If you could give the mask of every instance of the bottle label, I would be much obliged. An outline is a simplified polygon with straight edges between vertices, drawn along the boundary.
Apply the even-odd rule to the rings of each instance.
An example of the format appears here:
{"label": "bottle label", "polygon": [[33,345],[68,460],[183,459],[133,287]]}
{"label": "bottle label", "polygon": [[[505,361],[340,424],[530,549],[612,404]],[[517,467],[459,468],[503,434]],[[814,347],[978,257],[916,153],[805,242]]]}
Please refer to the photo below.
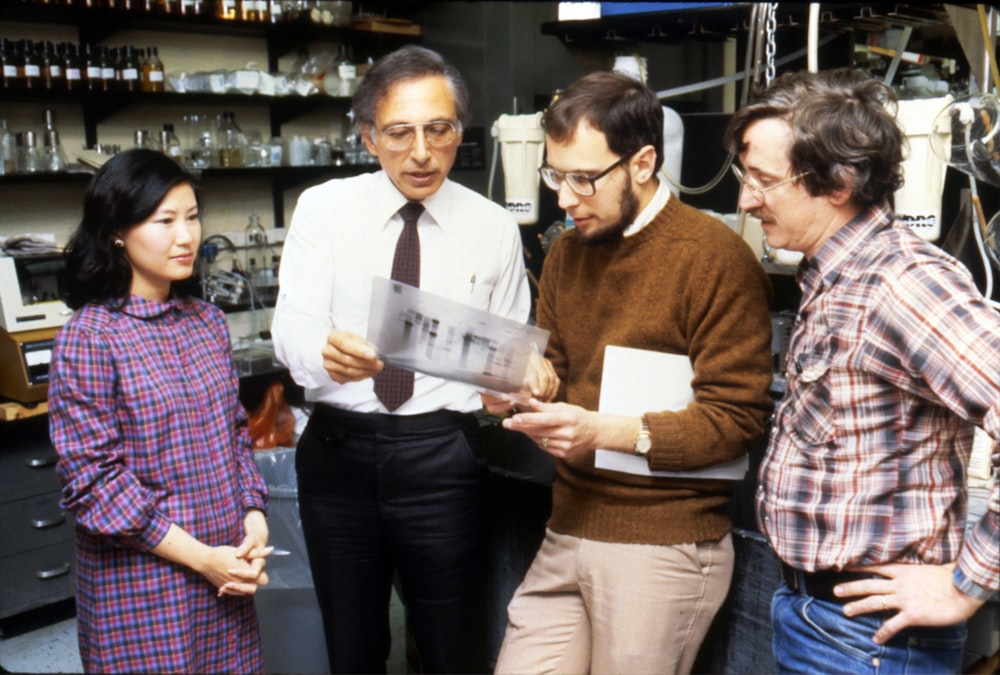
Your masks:
{"label": "bottle label", "polygon": [[149,72],[148,79],[151,82],[164,82],[164,73],[161,71],[154,70]]}
{"label": "bottle label", "polygon": [[90,79],[101,79],[102,75],[102,69],[99,67],[93,66],[95,67],[87,67],[86,69],[87,77]]}
{"label": "bottle label", "polygon": [[17,78],[17,69],[16,65],[9,64],[5,64],[3,68],[4,76],[8,78]]}
{"label": "bottle label", "polygon": [[81,80],[81,70],[78,68],[66,68],[66,80]]}
{"label": "bottle label", "polygon": [[40,77],[40,67],[37,65],[26,64],[24,68],[25,77]]}
{"label": "bottle label", "polygon": [[114,80],[115,78],[115,72],[114,68],[101,68],[99,72],[101,77],[105,79],[109,79]]}
{"label": "bottle label", "polygon": [[54,65],[50,65],[49,70],[50,76],[54,78],[58,78],[63,76],[61,66],[53,64]]}
{"label": "bottle label", "polygon": [[134,81],[139,79],[139,71],[135,68],[126,68],[122,70],[122,79],[126,81]]}

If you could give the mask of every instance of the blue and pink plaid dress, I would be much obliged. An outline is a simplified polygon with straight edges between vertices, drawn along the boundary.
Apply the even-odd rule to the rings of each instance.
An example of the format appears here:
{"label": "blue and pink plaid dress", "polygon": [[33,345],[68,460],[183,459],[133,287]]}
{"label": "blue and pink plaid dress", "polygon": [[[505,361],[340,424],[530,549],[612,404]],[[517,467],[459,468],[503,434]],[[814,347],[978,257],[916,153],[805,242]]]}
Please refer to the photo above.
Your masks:
{"label": "blue and pink plaid dress", "polygon": [[237,545],[244,536],[242,521],[248,508],[266,508],[266,485],[257,470],[248,434],[246,413],[238,399],[238,378],[231,357],[228,329],[222,311],[197,299],[175,299],[162,304],[133,296],[122,312],[95,305],[81,307],[57,335],[49,373],[50,436],[60,456],[57,471],[63,491],[62,503],[76,518],[77,614],[81,658],[87,672],[260,672],[262,668],[259,632],[252,597],[217,597],[217,589],[200,574],[151,553],[173,522],[206,545]]}

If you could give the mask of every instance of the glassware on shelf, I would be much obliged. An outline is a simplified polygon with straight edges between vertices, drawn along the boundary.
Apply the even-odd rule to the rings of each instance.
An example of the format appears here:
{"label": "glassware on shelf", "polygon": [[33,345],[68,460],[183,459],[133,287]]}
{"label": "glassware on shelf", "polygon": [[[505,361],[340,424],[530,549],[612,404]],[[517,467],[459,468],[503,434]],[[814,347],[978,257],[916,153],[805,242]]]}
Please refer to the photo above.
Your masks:
{"label": "glassware on shelf", "polygon": [[141,81],[141,66],[138,55],[133,46],[124,46],[121,51],[121,57],[119,62],[118,75],[117,80],[121,91],[132,92],[140,91],[142,86]]}
{"label": "glassware on shelf", "polygon": [[187,168],[198,170],[208,168],[212,165],[216,150],[214,121],[209,115],[193,113],[183,116],[185,140],[182,157],[182,162]]}
{"label": "glassware on shelf", "polygon": [[98,50],[88,43],[83,46],[83,67],[82,72],[84,80],[85,89],[89,91],[101,91],[103,88],[103,81],[100,57]]}
{"label": "glassware on shelf", "polygon": [[289,142],[289,164],[292,166],[305,166],[310,164],[310,159],[311,149],[309,140],[302,136],[294,135]]}
{"label": "glassware on shelf", "polygon": [[145,129],[138,129],[134,131],[134,147],[139,148],[143,148],[157,150],[158,148],[149,131]]}
{"label": "glassware on shelf", "polygon": [[237,0],[216,0],[215,5],[215,16],[220,19],[227,20],[233,20],[237,19]]}
{"label": "glassware on shelf", "polygon": [[66,90],[72,92],[82,90],[84,81],[83,67],[76,44],[68,42],[63,44],[62,54],[63,60],[65,86]]}
{"label": "glassware on shelf", "polygon": [[182,158],[182,147],[176,134],[172,123],[165,123],[160,132],[160,149],[163,153],[180,162]]}
{"label": "glassware on shelf", "polygon": [[65,171],[68,166],[68,161],[60,143],[58,132],[54,129],[49,129],[44,132],[43,166],[46,171],[53,172],[58,172]]}
{"label": "glassware on shelf", "polygon": [[218,149],[218,166],[225,168],[237,168],[243,166],[243,154],[246,144],[246,138],[235,120],[235,114],[231,111],[227,111],[222,114],[222,118],[216,134]]}
{"label": "glassware on shelf", "polygon": [[7,120],[4,119],[0,121],[0,175],[9,175],[15,173],[17,168],[17,148],[15,136],[8,127]]}
{"label": "glassware on shelf", "polygon": [[24,89],[29,90],[36,90],[42,88],[41,73],[41,67],[36,53],[32,41],[27,39],[20,40],[20,51],[17,69],[19,78]]}
{"label": "glassware on shelf", "polygon": [[268,0],[237,0],[237,19],[248,22],[266,22],[268,19]]}
{"label": "glassware on shelf", "polygon": [[160,92],[164,91],[165,83],[165,76],[163,62],[159,59],[157,47],[148,47],[146,51],[146,55],[141,65],[140,76],[140,89],[144,92]]}
{"label": "glassware on shelf", "polygon": [[44,168],[42,154],[37,145],[37,138],[34,130],[26,130],[18,135],[20,142],[18,161],[18,171],[21,173],[34,173],[42,171]]}

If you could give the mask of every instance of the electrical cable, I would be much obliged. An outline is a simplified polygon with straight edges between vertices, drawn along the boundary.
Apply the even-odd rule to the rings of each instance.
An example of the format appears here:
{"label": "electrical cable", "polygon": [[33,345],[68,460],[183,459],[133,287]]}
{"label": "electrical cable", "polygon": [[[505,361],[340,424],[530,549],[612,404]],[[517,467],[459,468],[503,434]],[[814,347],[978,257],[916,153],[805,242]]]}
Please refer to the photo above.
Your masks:
{"label": "electrical cable", "polygon": [[990,66],[994,84],[994,93],[1000,92],[1000,73],[996,62],[995,53],[992,48],[993,42],[991,38],[990,31],[984,5],[978,3],[977,8],[980,26],[983,36],[984,42],[985,54]]}
{"label": "electrical cable", "polygon": [[977,250],[983,266],[985,275],[985,287],[983,295],[987,302],[996,309],[1000,310],[1000,303],[992,299],[994,280],[991,261],[986,250],[984,235],[986,220],[978,193],[976,179],[970,175],[969,180],[972,203],[974,207],[974,218],[976,222],[972,225]]}

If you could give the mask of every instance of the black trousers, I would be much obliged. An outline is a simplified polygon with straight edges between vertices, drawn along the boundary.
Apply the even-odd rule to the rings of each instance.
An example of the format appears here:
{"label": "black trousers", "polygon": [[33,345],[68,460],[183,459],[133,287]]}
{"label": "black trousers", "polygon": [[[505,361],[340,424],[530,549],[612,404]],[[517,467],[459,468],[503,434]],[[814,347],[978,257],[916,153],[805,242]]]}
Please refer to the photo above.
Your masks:
{"label": "black trousers", "polygon": [[398,578],[400,593],[425,673],[470,673],[486,671],[485,599],[487,574],[485,562],[487,465],[481,450],[479,424],[473,415],[443,411],[414,416],[351,413],[318,404],[297,444],[296,461],[300,515],[323,622],[332,673],[385,673],[390,641],[388,610],[394,573]]}

